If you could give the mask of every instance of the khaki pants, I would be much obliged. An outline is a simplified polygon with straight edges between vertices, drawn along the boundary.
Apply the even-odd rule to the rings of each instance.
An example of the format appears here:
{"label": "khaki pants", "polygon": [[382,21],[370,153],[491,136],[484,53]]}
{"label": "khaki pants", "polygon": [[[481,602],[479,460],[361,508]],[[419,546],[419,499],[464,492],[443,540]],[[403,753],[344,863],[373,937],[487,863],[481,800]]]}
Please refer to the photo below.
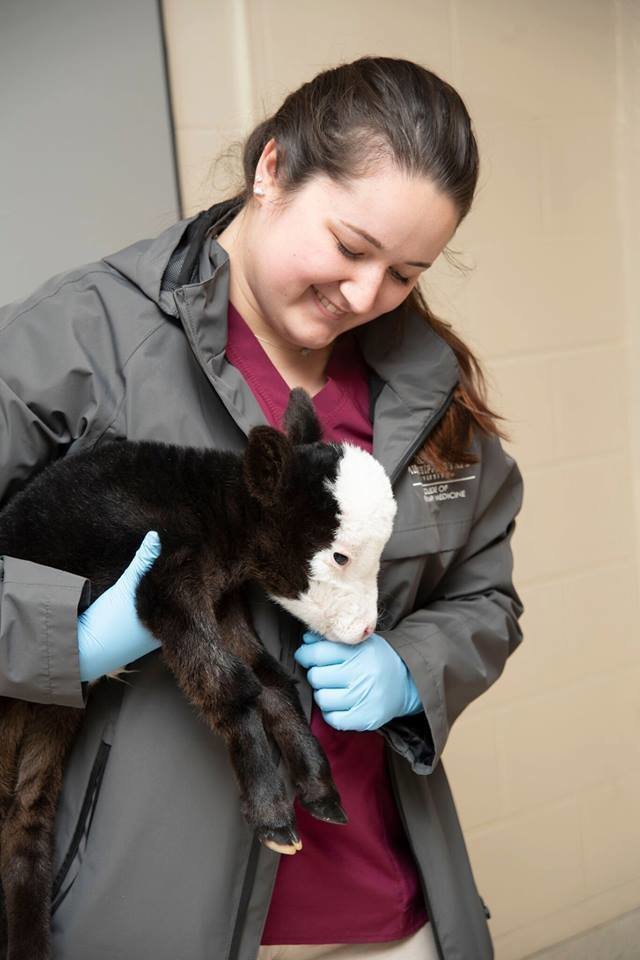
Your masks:
{"label": "khaki pants", "polygon": [[427,923],[415,933],[405,939],[389,942],[362,944],[346,944],[261,946],[256,960],[439,960],[430,924]]}

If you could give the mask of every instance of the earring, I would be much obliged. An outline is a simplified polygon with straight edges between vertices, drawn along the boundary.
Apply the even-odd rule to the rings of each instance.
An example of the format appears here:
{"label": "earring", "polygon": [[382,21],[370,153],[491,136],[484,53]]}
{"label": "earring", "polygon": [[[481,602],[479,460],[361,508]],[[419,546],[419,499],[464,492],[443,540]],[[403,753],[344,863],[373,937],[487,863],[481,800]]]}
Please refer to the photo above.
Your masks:
{"label": "earring", "polygon": [[263,189],[254,185],[253,190],[254,194],[258,196],[265,196],[265,193]]}

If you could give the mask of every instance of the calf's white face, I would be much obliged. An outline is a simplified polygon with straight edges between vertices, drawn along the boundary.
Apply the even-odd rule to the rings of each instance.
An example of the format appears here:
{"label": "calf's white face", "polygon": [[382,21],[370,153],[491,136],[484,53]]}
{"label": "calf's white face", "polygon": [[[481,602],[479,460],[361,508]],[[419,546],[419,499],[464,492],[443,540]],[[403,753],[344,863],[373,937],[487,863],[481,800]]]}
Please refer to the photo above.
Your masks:
{"label": "calf's white face", "polygon": [[275,600],[314,631],[333,641],[351,644],[359,643],[375,630],[377,619],[378,589],[377,579],[382,551],[391,533],[397,507],[389,479],[381,465],[368,452],[349,444],[342,444],[343,451],[335,481],[326,481],[328,488],[338,503],[340,523],[333,544],[313,555],[308,589],[295,599],[273,596]]}

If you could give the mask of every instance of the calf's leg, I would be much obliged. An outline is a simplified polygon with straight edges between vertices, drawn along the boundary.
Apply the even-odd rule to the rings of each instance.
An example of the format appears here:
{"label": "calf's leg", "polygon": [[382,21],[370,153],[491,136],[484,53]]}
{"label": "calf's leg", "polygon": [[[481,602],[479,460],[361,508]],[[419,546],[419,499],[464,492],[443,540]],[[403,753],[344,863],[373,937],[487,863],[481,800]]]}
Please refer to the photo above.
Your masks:
{"label": "calf's leg", "polygon": [[163,584],[161,560],[141,581],[137,595],[137,610],[142,619],[162,643],[162,654],[183,692],[212,730],[224,737],[240,790],[240,809],[246,821],[256,832],[261,842],[277,852],[293,854],[301,847],[295,824],[294,810],[281,777],[272,759],[258,704],[262,687],[251,668],[227,649],[227,636],[213,616],[211,598],[193,576],[184,575],[183,584],[189,584],[188,595],[181,591],[168,592]]}
{"label": "calf's leg", "polygon": [[[2,846],[2,828],[14,796],[18,767],[19,750],[26,724],[30,715],[31,705],[28,703],[0,697],[0,863]],[[0,960],[6,960],[7,952],[7,919],[3,892],[0,881]]]}
{"label": "calf's leg", "polygon": [[240,595],[236,594],[226,598],[218,613],[229,649],[251,667],[262,686],[258,701],[265,727],[280,749],[301,803],[315,818],[338,824],[346,824],[347,818],[340,804],[340,797],[331,775],[330,765],[322,748],[310,730],[299,699],[295,682],[288,672],[265,648],[261,641],[249,627]]}
{"label": "calf's leg", "polygon": [[55,815],[62,782],[65,761],[83,717],[82,710],[57,706],[31,704],[19,747],[15,785],[12,795],[5,791],[3,798],[3,818],[0,830],[0,874],[4,895],[8,934],[8,960],[50,960],[50,919]]}

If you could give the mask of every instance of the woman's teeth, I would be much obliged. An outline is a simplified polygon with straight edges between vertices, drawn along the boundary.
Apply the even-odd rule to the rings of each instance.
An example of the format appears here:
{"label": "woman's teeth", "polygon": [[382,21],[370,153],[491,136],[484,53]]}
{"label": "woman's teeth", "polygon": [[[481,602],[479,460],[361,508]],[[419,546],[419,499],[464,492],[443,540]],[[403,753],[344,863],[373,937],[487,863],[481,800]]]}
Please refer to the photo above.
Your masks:
{"label": "woman's teeth", "polygon": [[337,316],[343,315],[346,311],[341,310],[336,307],[313,286],[312,288],[315,294],[321,303],[333,314]]}

